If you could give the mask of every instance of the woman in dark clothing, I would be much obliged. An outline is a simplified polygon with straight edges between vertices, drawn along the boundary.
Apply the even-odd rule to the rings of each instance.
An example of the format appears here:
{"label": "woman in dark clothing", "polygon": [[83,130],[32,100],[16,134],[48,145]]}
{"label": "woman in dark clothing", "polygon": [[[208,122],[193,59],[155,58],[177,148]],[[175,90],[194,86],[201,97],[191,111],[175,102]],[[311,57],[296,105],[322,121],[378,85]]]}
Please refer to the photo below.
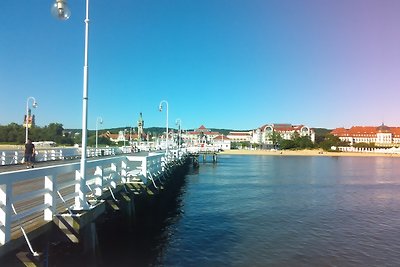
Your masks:
{"label": "woman in dark clothing", "polygon": [[25,159],[26,167],[29,168],[34,168],[34,161],[35,151],[35,147],[31,140],[29,138],[27,142],[25,145]]}

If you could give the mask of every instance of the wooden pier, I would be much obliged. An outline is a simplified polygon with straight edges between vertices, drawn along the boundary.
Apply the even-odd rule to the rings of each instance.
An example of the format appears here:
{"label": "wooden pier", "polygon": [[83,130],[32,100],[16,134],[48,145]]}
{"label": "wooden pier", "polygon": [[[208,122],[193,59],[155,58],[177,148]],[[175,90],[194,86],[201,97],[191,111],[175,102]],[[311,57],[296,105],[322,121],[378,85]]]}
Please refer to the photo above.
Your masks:
{"label": "wooden pier", "polygon": [[[136,202],[143,199],[150,200],[166,190],[172,184],[176,174],[185,169],[189,161],[189,155],[180,151],[171,151],[168,156],[163,153],[150,153],[146,156],[128,155],[97,159],[87,162],[87,175],[81,175],[79,162],[69,163],[0,173],[0,263],[4,257],[17,257],[22,262],[30,261],[34,264],[40,265],[43,248],[32,246],[32,241],[45,234],[54,231],[63,234],[65,240],[81,246],[83,252],[96,253],[97,242],[96,227],[96,221],[112,211],[117,211],[125,217],[127,222],[132,222],[138,207]],[[22,252],[22,247],[30,249]]]}
{"label": "wooden pier", "polygon": [[209,162],[209,160],[213,163],[217,163],[217,156],[218,152],[216,151],[199,151],[195,153],[192,153],[191,155],[193,163],[193,166],[198,167],[199,165],[199,158],[202,158],[202,162],[205,163]]}

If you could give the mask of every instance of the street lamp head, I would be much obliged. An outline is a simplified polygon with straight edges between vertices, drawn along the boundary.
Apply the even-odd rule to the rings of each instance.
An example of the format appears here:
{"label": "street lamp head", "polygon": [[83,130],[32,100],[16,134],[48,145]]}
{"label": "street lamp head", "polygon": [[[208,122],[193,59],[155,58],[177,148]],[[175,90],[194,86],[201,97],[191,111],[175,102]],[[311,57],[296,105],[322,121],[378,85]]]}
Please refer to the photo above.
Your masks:
{"label": "street lamp head", "polygon": [[67,20],[71,16],[71,12],[65,0],[55,0],[55,1],[51,8],[51,14],[56,18],[62,20]]}
{"label": "street lamp head", "polygon": [[161,113],[162,111],[162,105],[160,103],[159,110]]}
{"label": "street lamp head", "polygon": [[36,101],[32,104],[33,108],[37,108],[38,107],[38,103]]}

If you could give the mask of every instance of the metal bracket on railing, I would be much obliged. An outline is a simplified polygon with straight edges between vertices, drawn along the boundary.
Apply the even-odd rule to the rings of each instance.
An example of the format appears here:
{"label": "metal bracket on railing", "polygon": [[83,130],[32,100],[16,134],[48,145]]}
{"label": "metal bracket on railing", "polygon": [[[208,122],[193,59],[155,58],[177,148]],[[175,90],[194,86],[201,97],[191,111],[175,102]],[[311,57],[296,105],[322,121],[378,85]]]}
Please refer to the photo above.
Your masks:
{"label": "metal bracket on railing", "polygon": [[148,178],[151,180],[155,188],[158,189],[158,188],[153,178],[151,173],[148,171],[147,172]]}
{"label": "metal bracket on railing", "polygon": [[73,213],[68,206],[66,202],[62,196],[60,192],[60,191],[57,190],[57,193],[60,198],[65,205],[67,209],[71,216],[72,214],[73,216]]}
{"label": "metal bracket on railing", "polygon": [[[35,252],[32,247],[27,235],[23,227],[23,224],[20,219],[18,219],[19,225],[20,223],[20,228],[26,241],[29,248],[33,256],[37,257],[38,255],[39,257],[39,253]],[[11,206],[15,215],[17,215],[17,213],[15,208],[13,204],[11,204]]]}
{"label": "metal bracket on railing", "polygon": [[126,187],[126,184],[124,182],[123,186],[125,193],[129,193],[129,192]]}
{"label": "metal bracket on railing", "polygon": [[163,176],[164,177],[162,172],[158,171],[157,174],[156,178],[157,178],[161,185],[164,185],[163,180],[162,182],[161,176]]}
{"label": "metal bracket on railing", "polygon": [[86,184],[86,185],[89,189],[97,203],[98,199],[99,198],[97,198],[95,193],[93,193],[93,191],[89,184]]}
{"label": "metal bracket on railing", "polygon": [[109,188],[111,195],[114,200],[114,201],[118,202],[120,201],[116,199],[111,187],[109,185],[108,189]]}

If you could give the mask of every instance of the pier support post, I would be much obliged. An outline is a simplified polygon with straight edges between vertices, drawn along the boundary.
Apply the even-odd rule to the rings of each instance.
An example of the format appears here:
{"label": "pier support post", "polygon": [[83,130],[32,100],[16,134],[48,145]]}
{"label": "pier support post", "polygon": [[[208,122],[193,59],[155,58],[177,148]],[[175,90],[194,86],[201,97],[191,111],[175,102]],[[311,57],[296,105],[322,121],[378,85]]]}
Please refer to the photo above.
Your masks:
{"label": "pier support post", "polygon": [[83,242],[85,248],[91,248],[93,244],[97,244],[96,243],[97,236],[94,236],[95,231],[92,229],[95,227],[94,222],[99,216],[105,212],[105,205],[103,201],[89,210],[83,211],[72,211],[75,213],[71,214],[67,213],[63,214],[59,214],[54,218],[54,222],[67,237],[74,243],[79,243]]}
{"label": "pier support post", "polygon": [[[126,218],[128,225],[132,225],[135,219],[135,210],[134,199],[129,196],[125,193],[121,193],[121,202],[120,200],[121,206],[121,210],[124,217]],[[131,229],[131,227],[128,228]]]}

